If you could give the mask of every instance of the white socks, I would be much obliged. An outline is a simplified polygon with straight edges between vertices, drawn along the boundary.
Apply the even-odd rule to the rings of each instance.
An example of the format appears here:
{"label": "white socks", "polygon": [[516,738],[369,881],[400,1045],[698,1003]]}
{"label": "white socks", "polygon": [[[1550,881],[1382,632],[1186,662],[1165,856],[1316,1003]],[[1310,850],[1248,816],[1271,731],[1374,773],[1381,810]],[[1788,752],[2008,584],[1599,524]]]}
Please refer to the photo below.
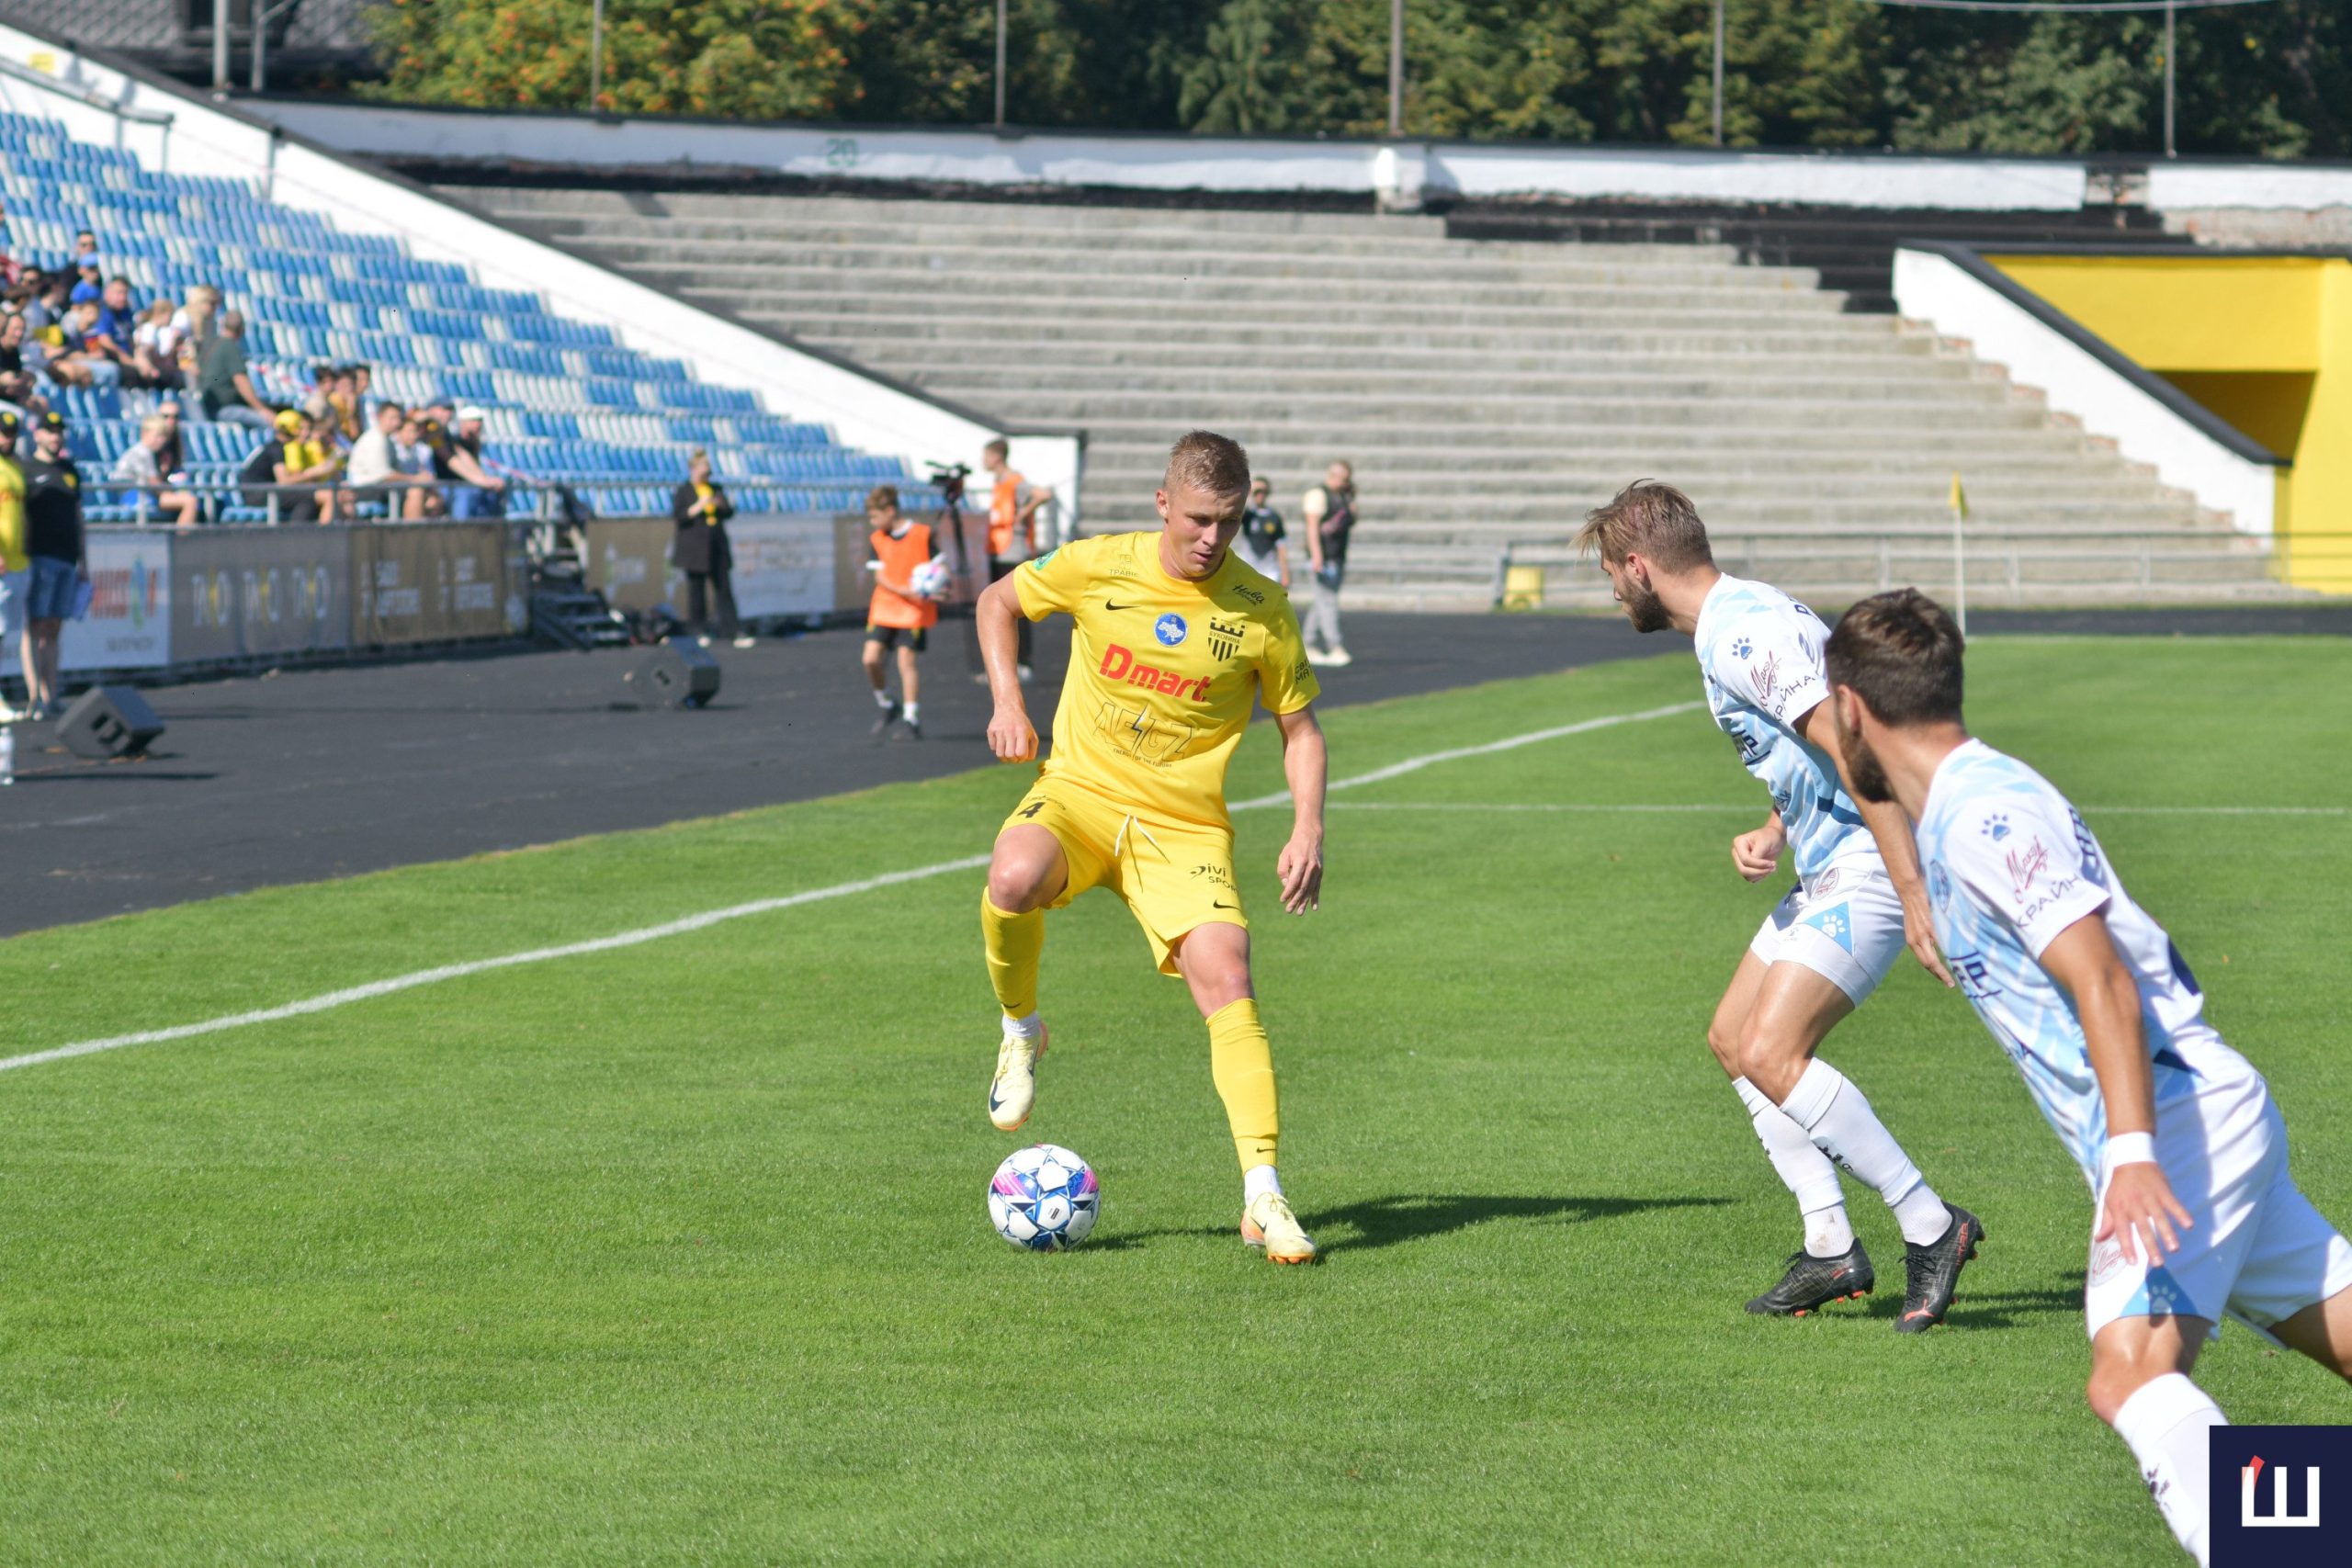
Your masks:
{"label": "white socks", "polygon": [[1803,1128],[1744,1076],[1734,1080],[1733,1085],[1750,1114],[1751,1122],[1777,1173],[1798,1201],[1805,1229],[1805,1250],[1815,1257],[1832,1258],[1843,1255],[1854,1246],[1854,1235],[1844,1206],[1837,1172],[1828,1156],[1807,1137]]}
{"label": "white socks", "polygon": [[1279,1195],[1283,1190],[1274,1165],[1261,1164],[1248,1169],[1244,1175],[1245,1197],[1245,1208],[1253,1203],[1261,1194],[1270,1192]]}
{"label": "white socks", "polygon": [[909,701],[904,705],[903,710],[904,717],[909,724],[919,724],[919,704],[913,701]]}
{"label": "white socks", "polygon": [[887,710],[893,705],[886,688],[875,687],[872,692],[878,709]]}
{"label": "white socks", "polygon": [[1002,1033],[1007,1039],[1016,1038],[1034,1043],[1041,1038],[1043,1026],[1040,1013],[1035,1011],[1019,1020],[1005,1016],[1002,1021]]}
{"label": "white socks", "polygon": [[1872,1111],[1863,1094],[1826,1061],[1816,1058],[1810,1063],[1781,1107],[1822,1152],[1876,1190],[1892,1209],[1906,1242],[1923,1247],[1938,1241],[1951,1226],[1950,1213]]}
{"label": "white socks", "polygon": [[2174,1372],[2157,1377],[2135,1391],[2118,1410],[2113,1427],[2133,1453],[2153,1497],[2176,1538],[2202,1568],[2210,1560],[2209,1431],[2228,1422],[2216,1404],[2184,1374]]}

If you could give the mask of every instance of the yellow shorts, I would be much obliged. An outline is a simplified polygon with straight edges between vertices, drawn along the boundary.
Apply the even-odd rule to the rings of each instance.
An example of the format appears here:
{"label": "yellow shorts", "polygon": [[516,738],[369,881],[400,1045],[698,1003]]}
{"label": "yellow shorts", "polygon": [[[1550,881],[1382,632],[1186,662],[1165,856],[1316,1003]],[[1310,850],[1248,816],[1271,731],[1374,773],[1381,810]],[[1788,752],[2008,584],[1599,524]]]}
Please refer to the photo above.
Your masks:
{"label": "yellow shorts", "polygon": [[1172,948],[1196,926],[1220,921],[1248,928],[1234,871],[1231,830],[1148,818],[1062,780],[1040,780],[1004,822],[1004,828],[1029,824],[1047,829],[1060,844],[1069,866],[1068,886],[1047,908],[1059,908],[1096,886],[1108,886],[1125,902],[1148,939],[1157,965],[1164,975],[1177,976]]}

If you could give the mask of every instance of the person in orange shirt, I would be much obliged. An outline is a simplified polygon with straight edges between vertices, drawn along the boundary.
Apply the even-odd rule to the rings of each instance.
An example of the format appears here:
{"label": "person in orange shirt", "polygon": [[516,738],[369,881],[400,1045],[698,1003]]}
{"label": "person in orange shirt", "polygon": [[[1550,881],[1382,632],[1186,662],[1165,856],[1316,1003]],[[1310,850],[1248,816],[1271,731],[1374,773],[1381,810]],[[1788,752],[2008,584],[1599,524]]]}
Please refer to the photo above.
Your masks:
{"label": "person in orange shirt", "polygon": [[[1030,485],[1023,475],[1010,467],[1008,443],[997,438],[983,448],[983,467],[992,482],[988,537],[990,583],[1000,581],[1036,553],[1035,517],[1040,509],[1055,500],[1051,489]],[[1032,626],[1024,619],[1017,626],[1017,680],[1025,684],[1034,678]],[[985,682],[985,671],[978,679]]]}
{"label": "person in orange shirt", "polygon": [[[920,739],[918,656],[926,649],[928,629],[939,620],[937,599],[918,592],[917,572],[944,553],[930,525],[910,521],[901,513],[897,488],[882,484],[870,491],[865,506],[871,525],[869,569],[876,572],[862,660],[880,714],[873,728],[877,735],[901,722],[909,738]],[[902,701],[892,701],[887,690],[886,654],[896,648]]]}

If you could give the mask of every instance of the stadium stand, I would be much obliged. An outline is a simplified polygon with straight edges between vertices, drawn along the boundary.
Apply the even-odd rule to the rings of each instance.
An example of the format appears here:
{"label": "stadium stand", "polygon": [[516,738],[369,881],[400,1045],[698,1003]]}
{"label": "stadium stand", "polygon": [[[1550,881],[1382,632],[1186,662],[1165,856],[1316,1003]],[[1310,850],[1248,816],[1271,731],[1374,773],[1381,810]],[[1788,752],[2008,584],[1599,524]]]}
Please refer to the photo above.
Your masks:
{"label": "stadium stand", "polygon": [[[299,402],[313,363],[368,363],[375,393],[412,405],[439,398],[485,409],[486,457],[546,485],[570,485],[596,513],[660,515],[693,447],[705,446],[746,513],[854,512],[872,483],[894,482],[920,506],[936,497],[900,460],[844,447],[828,429],[766,408],[755,391],[706,382],[684,359],[651,356],[618,343],[610,326],[566,319],[537,294],[483,287],[464,265],[416,258],[395,238],[340,231],[318,214],[269,202],[246,180],[145,169],[130,152],[76,141],[60,122],[32,114],[0,113],[0,175],[13,256],[24,265],[61,265],[81,229],[95,231],[108,276],[128,276],[140,301],[214,283],[249,321],[246,340],[258,390],[272,403]],[[51,400],[73,423],[73,454],[102,474],[131,443],[160,394],[103,386],[61,389]],[[187,469],[194,484],[225,497],[261,437],[233,424],[186,425]],[[218,521],[261,521],[262,509],[232,503],[215,511]],[[132,517],[118,494],[89,513],[95,522]]]}
{"label": "stadium stand", "polygon": [[1169,433],[1205,421],[1245,440],[1287,508],[1331,457],[1355,461],[1366,522],[1351,558],[1351,602],[1440,607],[1489,603],[1506,552],[1555,563],[1553,603],[1591,602],[1600,585],[1556,548],[1581,511],[1634,476],[1664,476],[1699,495],[1729,564],[1826,597],[1950,572],[1953,476],[1970,501],[1971,571],[2002,600],[2275,596],[2266,548],[2064,421],[1961,346],[1883,313],[1854,310],[1810,268],[1746,264],[1733,244],[1587,243],[1461,238],[1439,217],[484,186],[452,191],[509,222],[660,287],[952,398],[973,400],[1018,419],[1085,426],[1091,441],[1080,503],[1093,529],[1144,525]]}

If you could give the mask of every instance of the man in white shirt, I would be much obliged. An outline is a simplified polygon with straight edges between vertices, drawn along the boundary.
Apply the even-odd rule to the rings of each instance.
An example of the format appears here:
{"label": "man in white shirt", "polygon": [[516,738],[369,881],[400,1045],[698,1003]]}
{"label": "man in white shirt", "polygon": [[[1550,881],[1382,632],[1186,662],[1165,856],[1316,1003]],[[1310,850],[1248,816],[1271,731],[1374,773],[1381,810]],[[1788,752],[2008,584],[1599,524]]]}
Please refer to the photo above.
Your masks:
{"label": "man in white shirt", "polygon": [[431,484],[429,459],[420,464],[415,459],[420,449],[412,450],[400,439],[407,418],[401,404],[388,400],[377,404],[372,424],[354,444],[347,470],[362,506],[384,506],[386,517],[413,521],[425,517],[426,492]]}
{"label": "man in white shirt", "polygon": [[151,416],[141,423],[140,439],[123,452],[111,471],[110,478],[118,485],[145,492],[149,503],[182,529],[193,527],[199,519],[199,500],[191,491],[168,487],[173,479],[184,481],[186,475],[164,475],[158,458],[170,443],[168,422],[159,416]]}

